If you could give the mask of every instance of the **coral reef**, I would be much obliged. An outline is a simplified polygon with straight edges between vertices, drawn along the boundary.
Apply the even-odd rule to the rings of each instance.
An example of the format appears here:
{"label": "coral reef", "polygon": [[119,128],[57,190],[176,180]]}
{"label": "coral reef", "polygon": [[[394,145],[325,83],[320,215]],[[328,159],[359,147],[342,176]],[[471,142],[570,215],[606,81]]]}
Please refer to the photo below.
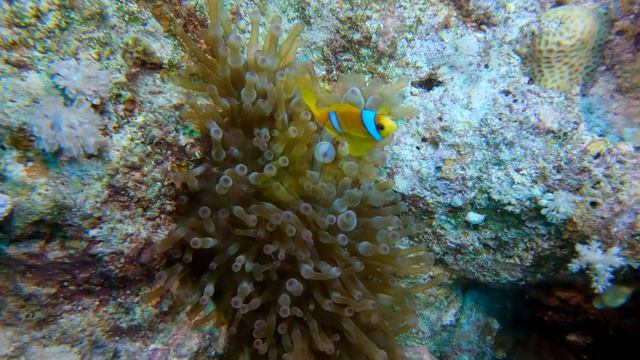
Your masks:
{"label": "coral reef", "polygon": [[539,20],[530,34],[531,38],[524,60],[534,81],[544,87],[556,91],[568,92],[579,86],[588,80],[602,60],[602,51],[609,27],[606,21],[606,17],[598,11],[582,5],[565,5],[549,10],[541,15]]}
{"label": "coral reef", "polygon": [[601,132],[611,141],[627,141],[637,147],[640,143],[640,44],[637,40],[640,35],[640,3],[636,0],[625,0],[613,3],[611,12],[613,20],[611,40],[607,42],[606,49],[605,66],[612,71],[602,72],[602,81],[598,81],[590,91],[590,96],[586,102],[595,105],[605,121],[600,122]]}
{"label": "coral reef", "polygon": [[[0,26],[2,30],[0,34],[0,48],[4,49],[2,56],[6,62],[20,68],[28,67],[40,58],[42,53],[50,51],[63,58],[74,52],[69,48],[78,48],[78,44],[64,38],[63,34],[76,25],[81,25],[83,31],[77,34],[77,40],[107,44],[104,34],[97,35],[96,29],[104,24],[104,3],[100,0],[91,0],[80,2],[74,2],[51,0],[44,0],[38,3],[28,0],[20,0],[0,3]],[[105,52],[111,51],[107,47],[96,48],[92,55],[96,60]],[[30,50],[35,50],[36,56],[30,56]],[[52,41],[57,38],[61,41]]]}
{"label": "coral reef", "polygon": [[[614,25],[589,92],[572,96],[539,87],[522,70],[522,58],[514,54],[514,45],[547,10],[569,2],[545,0],[385,1],[356,0],[346,2],[271,0],[227,2],[234,29],[241,37],[251,36],[250,12],[257,7],[266,18],[279,14],[283,29],[291,29],[298,20],[305,24],[299,56],[313,63],[317,75],[331,84],[352,69],[384,79],[410,78],[412,86],[404,93],[421,114],[410,121],[400,121],[392,142],[385,147],[386,164],[378,169],[390,175],[421,232],[411,238],[434,254],[437,261],[433,273],[448,271],[451,282],[415,295],[416,327],[397,340],[409,359],[442,358],[527,358],[533,346],[542,357],[593,358],[632,351],[637,332],[638,295],[616,308],[596,309],[589,266],[575,273],[566,265],[581,258],[576,246],[599,241],[602,252],[615,247],[627,265],[612,270],[612,284],[637,288],[640,161],[637,153],[640,100],[635,84],[638,24],[638,0],[578,0],[569,3],[591,7],[607,6]],[[0,223],[0,358],[183,359],[224,357],[229,327],[194,327],[188,315],[165,321],[177,289],[162,295],[158,307],[140,303],[140,288],[148,284],[158,270],[152,247],[185,220],[173,217],[176,207],[187,217],[199,207],[187,185],[177,193],[169,177],[207,162],[207,132],[200,131],[197,121],[183,121],[177,114],[193,112],[192,101],[208,110],[212,105],[206,93],[194,97],[173,81],[190,58],[171,30],[176,18],[184,20],[184,31],[208,53],[207,43],[198,42],[208,23],[204,0],[70,1],[46,0],[0,1],[0,192],[9,197],[14,208]],[[110,76],[112,88],[88,109],[100,118],[99,132],[110,143],[92,155],[75,159],[41,150],[33,132],[34,114],[47,97],[56,99],[72,112],[74,96],[56,83],[53,65],[62,62],[81,73],[83,65]],[[337,146],[320,146],[317,151],[321,159],[344,160]],[[313,224],[295,207],[291,209],[311,231]],[[153,17],[167,5],[172,16]],[[347,251],[360,259],[359,250],[347,243]],[[209,186],[206,175],[199,175],[199,185]],[[169,257],[169,267],[183,261]],[[201,296],[205,285],[190,294]],[[268,23],[259,34],[268,35]],[[188,80],[202,84],[196,75]],[[176,201],[186,196],[188,205]]]}
{"label": "coral reef", "polygon": [[[451,19],[442,16],[446,9],[427,10],[430,26],[418,31],[406,50],[405,63],[420,81],[414,81],[411,100],[422,111],[417,121],[402,123],[388,152],[397,190],[404,194],[419,221],[419,239],[444,263],[454,276],[497,286],[524,282],[577,280],[565,265],[575,258],[575,244],[588,242],[592,238],[602,241],[604,247],[620,246],[625,259],[639,258],[635,243],[639,228],[635,219],[640,210],[634,182],[638,174],[638,158],[631,145],[604,141],[591,125],[597,123],[610,127],[616,113],[598,110],[588,116],[580,105],[587,99],[597,99],[598,103],[610,102],[612,91],[599,91],[586,97],[570,97],[543,89],[531,83],[521,69],[521,60],[513,54],[514,46],[544,9],[530,2],[512,2],[514,7],[494,12],[495,27],[486,27],[485,33],[473,32]],[[599,73],[594,88],[611,78]],[[580,276],[588,283],[588,276]]]}
{"label": "coral reef", "polygon": [[[296,79],[313,76],[306,65],[294,63],[301,24],[296,25],[281,43],[282,25],[279,16],[271,19],[264,44],[259,43],[260,16],[256,13],[251,15],[251,32],[246,48],[218,1],[209,1],[209,26],[201,31],[200,41],[207,46],[205,51],[178,25],[173,29],[184,44],[196,65],[175,80],[182,86],[207,96],[207,100],[189,97],[181,116],[195,123],[200,133],[203,155],[194,169],[172,173],[173,180],[182,190],[178,198],[178,227],[156,246],[156,251],[167,253],[166,269],[156,274],[157,285],[143,297],[150,302],[171,290],[175,296],[169,317],[184,309],[194,325],[213,323],[228,326],[228,356],[232,358],[268,356],[272,358],[309,359],[323,355],[347,358],[396,359],[404,357],[393,338],[416,325],[412,294],[433,285],[429,283],[404,288],[396,277],[427,273],[430,260],[419,246],[399,248],[398,241],[413,230],[404,227],[397,215],[405,209],[392,190],[393,183],[378,177],[386,159],[379,145],[361,157],[349,156],[349,142],[341,141],[334,145],[326,141],[319,141],[322,130],[302,101],[297,89]],[[392,107],[391,114],[403,112],[398,108],[400,83],[386,87],[376,81],[366,84],[363,77],[351,76],[338,81],[332,92],[320,97],[320,101],[328,104],[348,98],[359,103]]]}
{"label": "coral reef", "polygon": [[640,73],[640,57],[636,50],[634,58],[627,63],[618,67],[616,71],[616,75],[620,80],[619,85],[622,90],[626,92],[638,92],[640,89],[640,76],[637,75]]}
{"label": "coral reef", "polygon": [[[174,107],[179,94],[171,84],[161,81],[158,71],[146,71],[142,80],[124,83],[121,77],[128,65],[117,55],[126,45],[114,32],[133,34],[151,44],[164,62],[171,63],[169,53],[176,59],[180,53],[149,14],[127,3],[104,1],[24,1],[0,2],[0,192],[10,197],[14,209],[0,224],[0,287],[2,291],[0,325],[0,358],[74,358],[150,357],[165,351],[171,359],[187,359],[200,349],[200,338],[207,335],[196,331],[177,331],[174,327],[154,324],[150,309],[143,310],[139,304],[139,288],[148,281],[150,274],[142,272],[140,251],[151,238],[162,238],[173,225],[166,213],[172,212],[171,191],[163,186],[165,162],[181,156],[171,144],[189,144],[173,131]],[[49,97],[64,105],[62,115],[75,112],[72,100],[53,83],[51,67],[62,59],[81,59],[88,55],[114,82],[108,94],[84,113],[90,119],[100,118],[99,133],[113,145],[102,149],[95,155],[75,160],[65,159],[61,152],[49,153],[38,149],[32,127],[41,104]],[[126,113],[124,101],[134,96],[144,113]],[[151,153],[150,144],[165,146],[157,153]],[[207,349],[213,353],[218,351],[213,342]],[[126,332],[128,339],[114,340]],[[158,344],[148,348],[147,340]]]}

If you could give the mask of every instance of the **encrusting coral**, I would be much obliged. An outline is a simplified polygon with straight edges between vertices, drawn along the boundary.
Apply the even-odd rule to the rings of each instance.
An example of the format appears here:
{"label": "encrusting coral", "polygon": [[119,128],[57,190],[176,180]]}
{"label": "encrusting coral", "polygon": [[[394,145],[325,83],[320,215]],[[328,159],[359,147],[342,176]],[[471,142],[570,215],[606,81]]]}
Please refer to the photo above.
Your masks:
{"label": "encrusting coral", "polygon": [[33,107],[33,133],[37,136],[36,146],[48,152],[54,152],[60,150],[65,156],[74,157],[80,157],[87,154],[96,154],[99,148],[105,144],[106,138],[100,133],[101,119],[93,110],[88,102],[83,99],[79,99],[69,106],[65,106],[63,98],[58,96],[51,96],[43,99]]}
{"label": "encrusting coral", "polygon": [[532,31],[527,53],[524,58],[525,62],[534,81],[544,87],[552,90],[566,92],[584,83],[590,77],[601,61],[603,47],[609,27],[604,16],[597,10],[581,5],[566,5],[549,10],[540,17],[537,28]]}
{"label": "encrusting coral", "polygon": [[[189,97],[181,115],[200,129],[202,157],[195,168],[170,174],[179,189],[176,229],[155,246],[158,253],[165,254],[165,269],[156,274],[156,285],[142,297],[150,303],[169,293],[174,294],[169,318],[184,312],[194,325],[214,324],[228,327],[227,358],[309,359],[318,358],[360,359],[398,359],[405,358],[394,337],[410,329],[416,322],[413,294],[433,285],[432,281],[409,288],[401,286],[399,277],[426,274],[433,259],[418,246],[398,248],[398,240],[414,231],[396,216],[407,207],[399,202],[391,181],[379,178],[385,159],[381,144],[359,158],[349,155],[349,143],[327,139],[300,97],[296,80],[314,78],[309,65],[294,61],[303,25],[296,24],[282,42],[281,18],[272,18],[262,45],[259,40],[260,16],[251,14],[251,32],[246,47],[217,0],[208,1],[209,24],[195,41],[179,24],[173,28],[195,64],[176,81],[183,87],[203,95]],[[406,84],[401,82],[387,87],[375,80],[367,85],[362,76],[346,76],[328,93],[322,93],[315,84],[320,104],[338,101],[394,106],[394,115],[410,114],[411,109],[400,106],[400,91]]]}
{"label": "encrusting coral", "polygon": [[71,99],[76,99],[83,98],[95,105],[100,103],[102,98],[104,98],[110,91],[112,80],[109,72],[100,68],[97,62],[91,60],[86,58],[80,58],[79,61],[73,58],[69,58],[53,63],[50,68],[50,72],[53,74],[52,78],[55,84],[64,90],[65,95]]}

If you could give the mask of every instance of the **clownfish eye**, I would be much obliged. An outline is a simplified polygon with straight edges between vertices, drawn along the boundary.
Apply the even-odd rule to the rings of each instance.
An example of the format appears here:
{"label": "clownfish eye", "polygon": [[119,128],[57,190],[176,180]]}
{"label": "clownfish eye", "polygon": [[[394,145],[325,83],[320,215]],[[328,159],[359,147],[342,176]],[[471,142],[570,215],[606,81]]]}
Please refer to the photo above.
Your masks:
{"label": "clownfish eye", "polygon": [[385,129],[385,126],[383,124],[377,123],[376,124],[376,129],[379,131],[381,131]]}

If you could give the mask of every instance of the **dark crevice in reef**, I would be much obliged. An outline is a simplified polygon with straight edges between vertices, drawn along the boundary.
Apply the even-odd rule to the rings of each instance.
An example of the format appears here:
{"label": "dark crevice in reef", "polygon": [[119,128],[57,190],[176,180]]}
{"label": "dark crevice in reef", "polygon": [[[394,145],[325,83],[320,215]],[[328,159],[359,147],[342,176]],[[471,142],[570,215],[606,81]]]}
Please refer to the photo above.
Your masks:
{"label": "dark crevice in reef", "polygon": [[494,358],[521,360],[546,359],[606,359],[623,358],[634,350],[634,340],[640,337],[640,319],[636,316],[640,310],[640,294],[633,294],[625,304],[617,308],[599,310],[593,307],[592,301],[595,296],[589,288],[580,287],[573,284],[552,284],[546,283],[520,287],[493,288],[477,283],[469,283],[464,286],[465,290],[465,297],[474,296],[473,302],[484,308],[486,312],[500,322],[500,329],[495,338],[494,347]]}
{"label": "dark crevice in reef", "polygon": [[[41,251],[24,253],[14,253],[0,252],[0,286],[3,290],[3,297],[14,309],[9,307],[4,309],[8,312],[12,312],[17,309],[12,299],[19,299],[25,297],[25,288],[55,289],[53,294],[41,295],[34,293],[27,296],[32,304],[33,310],[43,313],[38,323],[45,323],[65,312],[69,304],[84,302],[89,298],[95,299],[90,303],[105,304],[111,301],[114,291],[136,290],[148,280],[148,275],[140,271],[131,271],[124,273],[116,273],[92,253],[93,244],[89,244],[78,254],[67,257],[52,259],[47,259],[46,246]],[[3,322],[11,322],[10,317],[5,317]],[[133,264],[135,260],[124,260]]]}
{"label": "dark crevice in reef", "polygon": [[434,74],[430,74],[422,78],[411,82],[411,86],[418,88],[428,91],[430,91],[436,87],[440,86],[444,83],[443,82],[439,80],[437,76]]}

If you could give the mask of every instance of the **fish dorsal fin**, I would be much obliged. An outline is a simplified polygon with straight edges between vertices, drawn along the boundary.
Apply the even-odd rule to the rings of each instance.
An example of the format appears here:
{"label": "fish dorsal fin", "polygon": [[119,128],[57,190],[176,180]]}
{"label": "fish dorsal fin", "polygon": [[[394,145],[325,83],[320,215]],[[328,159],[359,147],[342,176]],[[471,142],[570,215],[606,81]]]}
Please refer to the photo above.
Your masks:
{"label": "fish dorsal fin", "polygon": [[335,103],[328,106],[327,107],[328,110],[336,112],[346,112],[348,111],[359,112],[361,109],[352,104],[346,103]]}

